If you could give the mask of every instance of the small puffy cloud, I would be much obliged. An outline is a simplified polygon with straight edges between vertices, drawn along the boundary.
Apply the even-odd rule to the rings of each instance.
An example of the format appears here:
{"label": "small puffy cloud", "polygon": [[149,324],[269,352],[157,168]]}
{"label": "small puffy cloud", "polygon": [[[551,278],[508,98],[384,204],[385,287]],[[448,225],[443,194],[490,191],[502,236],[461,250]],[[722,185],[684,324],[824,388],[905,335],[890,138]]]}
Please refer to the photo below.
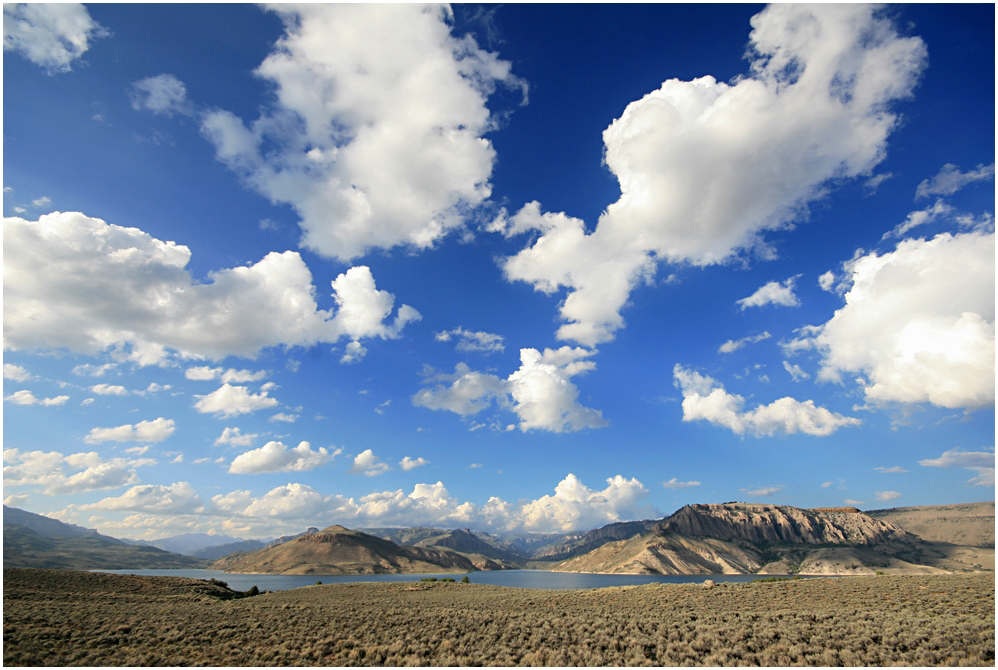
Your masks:
{"label": "small puffy cloud", "polygon": [[160,417],[153,420],[142,421],[136,424],[127,424],[111,428],[93,428],[83,440],[89,444],[95,444],[108,441],[123,442],[162,442],[172,435],[175,430],[175,420]]}
{"label": "small puffy cloud", "polygon": [[245,386],[235,386],[226,383],[212,393],[205,395],[194,395],[198,399],[193,407],[202,413],[212,413],[219,417],[224,418],[235,416],[273,407],[279,404],[277,400],[268,396],[268,391],[262,391],[256,394],[251,394]]}
{"label": "small puffy cloud", "polygon": [[358,341],[351,341],[345,346],[344,353],[340,360],[341,363],[346,364],[359,362],[367,353],[367,349]]}
{"label": "small puffy cloud", "polygon": [[19,382],[27,381],[32,378],[32,375],[24,368],[18,365],[5,363],[3,366],[3,378]]}
{"label": "small puffy cloud", "polygon": [[768,496],[773,495],[783,490],[784,486],[782,485],[778,485],[776,486],[771,486],[754,489],[745,489],[747,488],[739,489],[744,493],[756,496]]}
{"label": "small puffy cloud", "polygon": [[436,382],[433,388],[425,388],[416,393],[412,399],[413,404],[435,410],[448,410],[464,416],[476,414],[490,405],[493,399],[505,397],[506,386],[503,380],[494,375],[473,371],[465,363],[457,363],[453,375],[442,374],[429,377],[427,381]]}
{"label": "small puffy cloud", "polygon": [[942,217],[952,216],[955,211],[953,207],[945,203],[941,200],[937,200],[933,205],[927,208],[910,212],[904,221],[889,232],[884,234],[882,239],[887,239],[891,237],[903,238],[912,228],[931,223]]}
{"label": "small puffy cloud", "polygon": [[84,364],[75,366],[72,370],[73,374],[81,376],[86,376],[101,377],[108,373],[117,370],[118,364],[116,363],[107,363],[102,365]]}
{"label": "small puffy cloud", "polygon": [[923,180],[916,189],[916,199],[936,195],[951,195],[965,186],[974,182],[993,179],[995,174],[995,164],[987,165],[982,164],[978,165],[976,170],[972,170],[965,173],[961,172],[956,165],[947,163],[936,176],[930,179]]}
{"label": "small puffy cloud", "polygon": [[231,446],[248,447],[259,434],[243,434],[240,428],[236,427],[225,427],[221,435],[214,442],[215,446],[226,444]]}
{"label": "small puffy cloud", "polygon": [[880,466],[873,469],[879,472],[888,474],[901,473],[906,473],[910,471],[902,467],[898,466],[888,467]]}
{"label": "small puffy cloud", "polygon": [[521,367],[507,378],[508,389],[513,401],[513,411],[520,417],[519,428],[525,432],[534,428],[554,432],[573,432],[589,428],[597,428],[607,425],[600,411],[582,406],[578,401],[578,389],[569,378],[595,368],[595,363],[586,359],[596,352],[566,346],[556,350],[546,349],[542,352],[535,349],[520,349]]}
{"label": "small puffy cloud", "polygon": [[307,471],[328,463],[341,450],[337,450],[332,454],[324,447],[313,450],[309,442],[303,440],[297,447],[289,448],[280,441],[270,441],[262,447],[241,454],[232,461],[228,472],[238,474],[255,474],[276,472]]}
{"label": "small puffy cloud", "polygon": [[219,379],[224,383],[244,383],[258,381],[267,377],[267,371],[252,371],[244,369],[238,370],[232,368],[225,370],[222,368],[212,368],[209,366],[195,366],[185,370],[185,375],[186,379],[207,381]]}
{"label": "small puffy cloud", "polygon": [[759,405],[751,410],[744,410],[745,400],[742,396],[728,393],[716,380],[685,368],[677,364],[674,368],[674,379],[683,396],[683,421],[704,420],[730,429],[738,435],[771,436],[777,433],[792,434],[799,432],[816,436],[828,436],[841,427],[859,425],[861,420],[835,413],[825,408],[816,406],[812,400],[801,401],[788,397],[781,398],[767,405]]}
{"label": "small puffy cloud", "polygon": [[128,394],[128,390],[122,386],[118,385],[99,384],[91,386],[89,390],[93,393],[101,395],[117,395],[119,396]]}
{"label": "small puffy cloud", "polygon": [[3,51],[14,51],[33,63],[46,69],[50,74],[70,71],[72,62],[82,56],[89,48],[91,40],[107,36],[108,31],[92,19],[84,5],[76,3],[53,4],[33,3],[4,3],[3,14]]}
{"label": "small puffy cloud", "polygon": [[876,500],[883,502],[890,501],[899,498],[902,494],[896,491],[876,491],[875,496]]}
{"label": "small puffy cloud", "polygon": [[275,414],[269,418],[269,421],[276,422],[274,421],[281,422],[292,423],[296,422],[300,415],[289,413],[280,412]]}
{"label": "small puffy cloud", "polygon": [[380,475],[390,469],[389,465],[378,460],[376,456],[371,449],[367,449],[359,454],[354,458],[352,466],[348,472],[351,474],[363,474],[370,477]]}
{"label": "small puffy cloud", "polygon": [[399,463],[399,465],[403,471],[407,471],[429,464],[429,461],[421,457],[413,459],[406,455]]}
{"label": "small puffy cloud", "polygon": [[[439,382],[432,388],[423,389],[413,396],[413,404],[433,409],[446,409],[465,416],[477,413],[496,400],[503,406],[508,406],[520,418],[519,427],[522,431],[536,429],[557,432],[572,432],[588,428],[602,427],[607,424],[599,411],[582,406],[578,401],[578,388],[570,381],[572,377],[596,368],[594,362],[587,360],[595,351],[565,346],[555,350],[546,348],[543,352],[532,348],[520,349],[521,367],[504,380],[495,375],[473,371],[463,364],[457,364],[454,375],[440,375],[431,380]],[[451,381],[450,387],[439,383]]]}
{"label": "small puffy cloud", "polygon": [[836,277],[834,271],[828,271],[819,276],[818,281],[820,287],[824,290],[832,293],[836,284]]}
{"label": "small puffy cloud", "polygon": [[357,266],[340,275],[331,282],[334,292],[333,296],[338,306],[335,318],[336,329],[339,333],[356,341],[362,338],[377,337],[388,339],[398,338],[402,330],[408,323],[419,320],[421,316],[417,310],[408,305],[401,305],[393,323],[389,325],[385,321],[391,314],[394,304],[394,296],[389,292],[377,289],[370,269],[366,266]]}
{"label": "small puffy cloud", "polygon": [[81,510],[133,511],[161,514],[179,514],[196,513],[204,507],[200,498],[188,482],[177,482],[169,486],[157,485],[141,485],[132,487],[121,496],[103,499],[95,503],[80,506]]}
{"label": "small puffy cloud", "polygon": [[958,234],[942,233],[931,239],[907,239],[899,242],[895,250],[881,255],[872,251],[845,264],[845,303],[826,324],[808,328],[801,342],[817,348],[823,358],[819,379],[839,382],[844,378],[857,380],[869,403],[929,403],[941,407],[973,410],[994,405],[995,393],[995,233],[976,231]]}
{"label": "small puffy cloud", "polygon": [[30,390],[19,390],[8,396],[3,397],[5,401],[20,405],[34,405],[39,404],[45,406],[54,406],[63,405],[69,399],[69,395],[62,395],[54,397],[38,399]]}
{"label": "small puffy cloud", "polygon": [[407,245],[425,249],[464,223],[467,212],[488,198],[495,151],[485,134],[496,126],[485,101],[498,85],[522,87],[507,62],[479,48],[472,36],[451,35],[450,8],[413,5],[339,4],[271,5],[284,23],[285,32],[255,73],[274,87],[275,103],[250,124],[222,109],[202,115],[202,133],[213,143],[218,159],[244,178],[249,186],[273,202],[290,204],[299,215],[303,246],[325,256],[347,261],[373,249]]}
{"label": "small puffy cloud", "polygon": [[480,331],[469,331],[459,327],[452,330],[435,333],[435,340],[440,341],[450,341],[457,337],[456,350],[465,352],[476,351],[488,353],[504,351],[504,340],[503,336]]}
{"label": "small puffy cloud", "polygon": [[186,86],[172,74],[155,75],[133,83],[130,90],[131,103],[134,110],[149,110],[156,114],[171,116],[175,113],[186,115],[193,115],[193,107],[187,98]]}
{"label": "small puffy cloud", "polygon": [[762,341],[771,337],[770,332],[764,332],[754,336],[749,336],[736,340],[728,340],[719,347],[718,352],[721,353],[731,353],[747,345]]}
{"label": "small puffy cloud", "polygon": [[798,365],[789,363],[788,361],[783,361],[783,367],[791,376],[794,381],[800,381],[808,378],[811,376]]}
{"label": "small puffy cloud", "polygon": [[771,231],[790,228],[805,217],[809,203],[824,196],[835,183],[848,178],[869,177],[886,155],[887,140],[899,121],[892,105],[910,96],[927,61],[927,49],[921,38],[900,36],[883,8],[870,5],[772,4],[753,17],[748,52],[749,72],[725,84],[708,75],[691,81],[671,79],[629,106],[603,133],[605,164],[619,182],[621,195],[591,227],[562,213],[539,214],[537,203],[492,228],[506,233],[533,232],[532,244],[502,263],[508,280],[523,281],[548,294],[565,288],[570,294],[559,304],[563,323],[557,337],[590,346],[612,339],[623,324],[621,313],[633,288],[652,277],[659,262],[717,264],[748,253],[770,259],[776,253],[764,236]]}
{"label": "small puffy cloud", "polygon": [[742,310],[751,307],[758,307],[770,304],[784,306],[799,306],[800,302],[793,291],[797,277],[792,277],[782,282],[772,281],[759,288],[751,295],[736,302]]}
{"label": "small puffy cloud", "polygon": [[670,489],[680,489],[694,487],[702,485],[699,481],[689,481],[687,482],[679,481],[674,477],[663,483],[663,487]]}
{"label": "small puffy cloud", "polygon": [[957,448],[944,452],[939,458],[919,460],[919,465],[930,467],[950,468],[955,467],[967,468],[978,473],[968,483],[977,486],[994,486],[995,480],[995,455],[994,451],[967,452]]}
{"label": "small puffy cloud", "polygon": [[[369,268],[360,265],[340,275],[332,284],[339,312],[318,310],[311,273],[298,252],[270,253],[256,264],[208,272],[208,282],[195,281],[186,268],[192,255],[186,246],[158,240],[138,229],[118,226],[74,212],[53,212],[33,222],[15,217],[4,218],[4,349],[64,348],[93,356],[108,349],[141,365],[161,363],[172,349],[184,356],[217,359],[230,355],[254,357],[264,348],[275,346],[304,346],[370,337],[396,338],[406,324],[418,318],[418,311],[404,304],[391,324],[380,321],[390,316],[394,296],[376,289]],[[218,373],[233,380],[258,373],[231,371]]]}
{"label": "small puffy cloud", "polygon": [[190,380],[208,381],[217,379],[222,371],[222,368],[212,368],[208,366],[195,366],[185,370],[185,377]]}

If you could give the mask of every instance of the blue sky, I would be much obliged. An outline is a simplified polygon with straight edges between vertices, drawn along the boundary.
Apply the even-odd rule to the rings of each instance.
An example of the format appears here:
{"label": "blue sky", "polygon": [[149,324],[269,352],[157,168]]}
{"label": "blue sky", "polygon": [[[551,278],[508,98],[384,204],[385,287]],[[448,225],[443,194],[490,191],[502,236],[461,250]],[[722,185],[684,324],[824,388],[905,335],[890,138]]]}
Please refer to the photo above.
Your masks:
{"label": "blue sky", "polygon": [[994,5],[829,6],[685,5],[292,6],[287,5],[4,5],[4,503],[124,537],[152,538],[192,531],[261,538],[336,523],[352,526],[428,525],[498,531],[567,531],[668,514],[687,503],[749,500],[808,507],[850,504],[864,509],[991,500],[994,490]]}

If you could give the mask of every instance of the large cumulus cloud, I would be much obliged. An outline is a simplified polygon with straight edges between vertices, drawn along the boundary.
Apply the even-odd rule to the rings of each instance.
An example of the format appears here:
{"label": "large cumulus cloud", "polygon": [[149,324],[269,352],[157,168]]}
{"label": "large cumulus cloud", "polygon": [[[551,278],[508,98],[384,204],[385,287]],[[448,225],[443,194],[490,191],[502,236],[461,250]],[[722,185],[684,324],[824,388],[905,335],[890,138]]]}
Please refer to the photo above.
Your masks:
{"label": "large cumulus cloud", "polygon": [[721,263],[744,251],[772,257],[774,251],[764,239],[765,232],[790,227],[805,215],[807,204],[825,193],[831,180],[866,175],[884,158],[887,138],[898,122],[891,103],[909,96],[926,61],[926,47],[919,38],[901,37],[879,9],[866,5],[771,5],[752,19],[750,73],[727,84],[707,75],[693,81],[667,80],[659,89],[634,102],[604,131],[605,161],[620,183],[621,195],[600,218],[594,232],[587,232],[582,222],[562,214],[542,213],[538,203],[530,203],[514,216],[494,226],[510,235],[531,229],[540,233],[529,246],[503,263],[507,279],[527,282],[548,293],[564,287],[570,291],[560,309],[563,322],[557,336],[589,346],[611,339],[623,323],[620,311],[636,283],[648,280],[660,260],[704,265]]}
{"label": "large cumulus cloud", "polygon": [[976,231],[958,234],[942,233],[930,239],[903,239],[892,252],[868,252],[847,263],[840,286],[846,302],[826,324],[808,330],[810,337],[802,339],[802,344],[816,346],[822,357],[821,379],[840,381],[857,377],[867,400],[876,403],[930,403],[939,407],[976,409],[993,405],[995,397],[995,276],[994,271],[995,243],[993,231]]}
{"label": "large cumulus cloud", "polygon": [[441,6],[357,4],[272,5],[284,22],[285,32],[256,73],[275,86],[276,100],[259,118],[248,124],[226,110],[204,112],[201,129],[214,145],[219,159],[241,175],[249,186],[276,203],[288,203],[299,213],[303,245],[323,255],[349,260],[374,247],[389,248],[397,245],[430,246],[449,231],[464,224],[464,214],[487,198],[495,151],[483,135],[494,126],[485,100],[498,84],[522,86],[510,71],[510,64],[479,48],[470,35],[460,39],[451,34],[450,10]]}
{"label": "large cumulus cloud", "polygon": [[377,288],[368,266],[352,267],[331,283],[339,310],[318,310],[311,273],[298,252],[271,252],[255,264],[211,272],[207,284],[195,280],[186,268],[192,254],[186,246],[155,238],[136,228],[119,226],[75,212],[53,212],[32,222],[18,217],[4,218],[4,349],[64,348],[93,355],[109,348],[126,350],[129,358],[143,364],[160,362],[171,349],[185,355],[218,359],[230,355],[253,356],[266,346],[305,346],[347,338],[397,338],[405,324],[419,318],[417,310],[403,304],[392,324],[383,323],[393,310],[394,296]]}

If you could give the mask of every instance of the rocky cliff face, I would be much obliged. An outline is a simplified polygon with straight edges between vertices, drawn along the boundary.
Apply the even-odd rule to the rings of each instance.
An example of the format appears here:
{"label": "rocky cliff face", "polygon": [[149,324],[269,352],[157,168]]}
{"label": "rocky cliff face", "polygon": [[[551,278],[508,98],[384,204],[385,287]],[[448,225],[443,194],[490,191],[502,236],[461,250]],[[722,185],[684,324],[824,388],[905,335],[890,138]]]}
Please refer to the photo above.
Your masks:
{"label": "rocky cliff face", "polygon": [[854,508],[809,510],[785,506],[743,503],[688,505],[655,525],[650,532],[627,540],[608,542],[585,554],[563,561],[554,569],[564,571],[645,574],[872,574],[877,571],[896,572],[933,572],[969,564],[952,561],[945,566],[939,561],[952,558],[941,555],[917,536],[889,523],[867,516]]}
{"label": "rocky cliff face", "polygon": [[776,545],[840,545],[863,546],[917,542],[919,538],[889,523],[853,511],[823,511],[802,509],[788,506],[742,503],[698,504],[685,506],[659,524],[659,532],[714,538],[732,542],[747,542],[757,546]]}

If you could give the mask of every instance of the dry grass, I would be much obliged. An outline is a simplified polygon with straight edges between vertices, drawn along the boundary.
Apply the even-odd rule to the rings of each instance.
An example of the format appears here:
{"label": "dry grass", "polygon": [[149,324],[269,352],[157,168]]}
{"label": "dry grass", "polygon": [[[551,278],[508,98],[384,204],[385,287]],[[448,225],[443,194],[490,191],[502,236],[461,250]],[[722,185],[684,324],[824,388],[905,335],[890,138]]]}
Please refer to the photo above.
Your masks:
{"label": "dry grass", "polygon": [[432,666],[519,665],[573,666],[702,665],[898,665],[917,666],[994,665],[994,574],[859,577],[718,585],[710,589],[697,585],[664,584],[571,591],[533,590],[458,583],[375,583],[314,586],[225,601],[199,580],[6,569],[4,573],[4,665],[263,666],[428,665]]}

